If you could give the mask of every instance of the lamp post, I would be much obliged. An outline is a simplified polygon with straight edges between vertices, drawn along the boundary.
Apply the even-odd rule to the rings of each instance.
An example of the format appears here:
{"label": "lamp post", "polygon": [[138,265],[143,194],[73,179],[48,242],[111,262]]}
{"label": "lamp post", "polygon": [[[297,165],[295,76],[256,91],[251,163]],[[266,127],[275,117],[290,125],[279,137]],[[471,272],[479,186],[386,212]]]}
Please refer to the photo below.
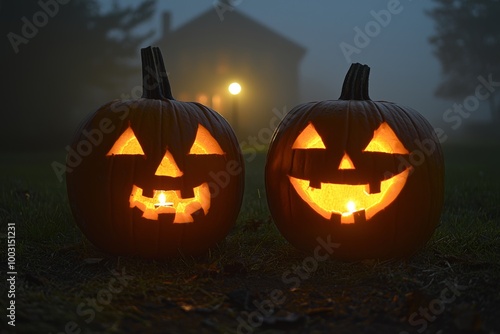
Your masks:
{"label": "lamp post", "polygon": [[237,95],[241,92],[241,86],[238,82],[233,82],[228,86],[228,90],[233,96],[232,100],[233,98],[232,104],[233,102],[232,111],[232,121],[234,129],[237,137],[239,135],[239,131],[238,124],[239,126],[238,113],[238,99]]}

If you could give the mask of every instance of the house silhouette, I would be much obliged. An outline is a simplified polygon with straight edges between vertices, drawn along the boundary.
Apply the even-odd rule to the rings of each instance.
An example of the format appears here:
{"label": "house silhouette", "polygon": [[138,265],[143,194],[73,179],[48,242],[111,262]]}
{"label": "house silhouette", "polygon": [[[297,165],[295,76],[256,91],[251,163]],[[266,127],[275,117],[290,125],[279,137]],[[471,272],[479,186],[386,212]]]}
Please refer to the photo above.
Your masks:
{"label": "house silhouette", "polygon": [[[257,138],[258,145],[268,144],[277,122],[276,109],[282,114],[286,105],[287,110],[299,103],[299,66],[306,49],[236,10],[226,13],[222,22],[216,11],[212,8],[175,30],[170,30],[170,12],[163,13],[163,27],[162,36],[155,44],[162,49],[175,98],[181,101],[197,101],[221,113],[231,124],[241,140],[252,136]],[[242,88],[240,93],[234,96],[229,93],[228,87],[231,82],[238,82]]]}

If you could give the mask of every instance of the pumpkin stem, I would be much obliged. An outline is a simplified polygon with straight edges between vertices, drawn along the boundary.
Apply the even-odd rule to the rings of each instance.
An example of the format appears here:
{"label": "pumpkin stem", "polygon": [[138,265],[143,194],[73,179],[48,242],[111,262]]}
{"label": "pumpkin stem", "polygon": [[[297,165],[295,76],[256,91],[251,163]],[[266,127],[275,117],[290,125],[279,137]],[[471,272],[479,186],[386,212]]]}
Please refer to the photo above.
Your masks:
{"label": "pumpkin stem", "polygon": [[143,85],[143,98],[154,99],[167,99],[172,100],[174,99],[172,95],[170,86],[160,50],[156,47],[141,48],[141,50]]}
{"label": "pumpkin stem", "polygon": [[143,93],[142,97],[150,99],[161,99],[162,97],[160,86],[159,84],[157,71],[152,49],[151,47],[141,49],[142,70],[143,84]]}
{"label": "pumpkin stem", "polygon": [[158,75],[159,82],[163,97],[169,100],[174,100],[171,90],[170,84],[164,63],[161,51],[159,47],[153,47],[153,51]]}
{"label": "pumpkin stem", "polygon": [[368,89],[368,85],[370,68],[366,65],[363,65],[359,63],[353,63],[345,77],[342,89],[341,95],[338,100],[370,100]]}

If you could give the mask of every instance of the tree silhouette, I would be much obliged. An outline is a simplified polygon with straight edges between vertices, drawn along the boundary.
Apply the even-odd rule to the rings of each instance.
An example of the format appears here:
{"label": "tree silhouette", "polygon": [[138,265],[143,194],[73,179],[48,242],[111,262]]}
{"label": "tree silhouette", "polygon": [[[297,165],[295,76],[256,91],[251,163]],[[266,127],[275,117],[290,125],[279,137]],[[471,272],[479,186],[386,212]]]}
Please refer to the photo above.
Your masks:
{"label": "tree silhouette", "polygon": [[49,147],[64,148],[75,129],[74,119],[95,110],[99,105],[89,105],[97,91],[106,99],[121,97],[119,93],[130,92],[129,77],[140,72],[134,62],[138,57],[138,50],[144,40],[152,35],[152,31],[141,33],[136,33],[137,28],[152,16],[156,0],[146,0],[133,7],[119,7],[115,2],[111,12],[101,13],[98,0],[73,0],[69,1],[45,0],[22,0],[18,1],[3,1],[0,10],[0,30],[2,37],[0,48],[0,60],[2,83],[1,95],[3,120],[0,130],[1,151],[22,148],[36,149]]}
{"label": "tree silhouette", "polygon": [[[436,33],[430,38],[430,42],[434,47],[436,55],[441,63],[444,79],[436,91],[437,96],[445,98],[462,98],[468,95],[473,95],[478,84],[478,76],[482,75],[486,78],[490,73],[495,82],[500,81],[500,0],[434,0],[437,6],[426,13],[435,21]],[[500,105],[497,100],[500,95],[500,89],[497,88],[489,99],[493,120],[500,121]]]}

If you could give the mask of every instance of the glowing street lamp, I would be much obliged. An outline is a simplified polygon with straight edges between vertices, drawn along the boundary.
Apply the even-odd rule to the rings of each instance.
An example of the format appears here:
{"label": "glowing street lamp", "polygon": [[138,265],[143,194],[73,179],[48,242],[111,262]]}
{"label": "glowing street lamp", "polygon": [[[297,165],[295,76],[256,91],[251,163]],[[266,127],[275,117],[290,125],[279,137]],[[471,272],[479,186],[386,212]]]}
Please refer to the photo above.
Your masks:
{"label": "glowing street lamp", "polygon": [[232,82],[228,87],[228,91],[233,95],[232,120],[234,130],[237,136],[238,136],[239,132],[238,125],[239,121],[238,120],[238,100],[237,95],[241,92],[241,88],[242,89],[240,84],[236,82]]}
{"label": "glowing street lamp", "polygon": [[241,91],[241,85],[239,83],[235,82],[232,82],[228,87],[229,92],[233,95],[238,95]]}

